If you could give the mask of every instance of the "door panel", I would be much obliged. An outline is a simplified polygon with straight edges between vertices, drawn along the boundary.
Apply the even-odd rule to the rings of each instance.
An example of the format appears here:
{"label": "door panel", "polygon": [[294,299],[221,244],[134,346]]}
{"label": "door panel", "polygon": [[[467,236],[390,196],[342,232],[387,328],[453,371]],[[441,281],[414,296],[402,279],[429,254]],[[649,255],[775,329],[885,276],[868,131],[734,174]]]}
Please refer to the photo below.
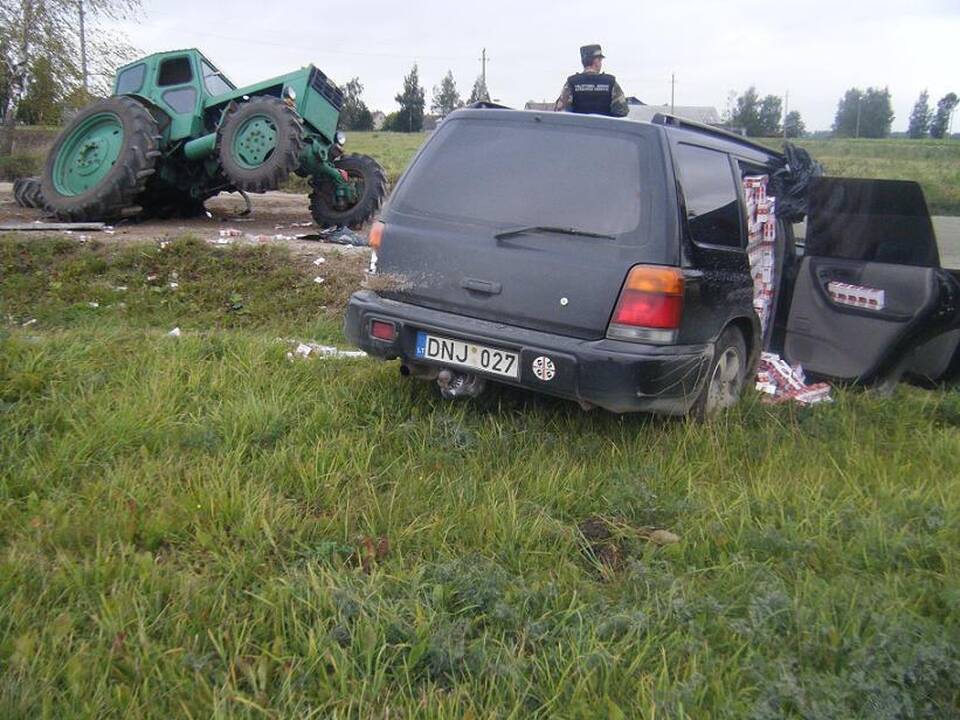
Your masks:
{"label": "door panel", "polygon": [[[870,380],[898,348],[901,340],[921,328],[940,304],[941,271],[936,268],[818,257],[804,257],[800,266],[789,315],[784,353],[791,363],[800,363],[807,371],[841,380]],[[874,304],[855,305],[858,299],[870,300]],[[854,286],[847,296],[844,286]]]}

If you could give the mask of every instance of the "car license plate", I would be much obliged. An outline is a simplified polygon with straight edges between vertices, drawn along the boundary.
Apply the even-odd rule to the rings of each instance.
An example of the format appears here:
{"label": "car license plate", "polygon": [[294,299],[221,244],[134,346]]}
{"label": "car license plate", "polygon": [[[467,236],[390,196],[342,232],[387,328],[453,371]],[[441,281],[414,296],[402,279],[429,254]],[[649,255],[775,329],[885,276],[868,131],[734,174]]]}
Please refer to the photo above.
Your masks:
{"label": "car license plate", "polygon": [[519,358],[518,353],[454,339],[435,336],[421,331],[417,334],[416,357],[436,361],[455,366],[468,368],[515,379],[519,378]]}

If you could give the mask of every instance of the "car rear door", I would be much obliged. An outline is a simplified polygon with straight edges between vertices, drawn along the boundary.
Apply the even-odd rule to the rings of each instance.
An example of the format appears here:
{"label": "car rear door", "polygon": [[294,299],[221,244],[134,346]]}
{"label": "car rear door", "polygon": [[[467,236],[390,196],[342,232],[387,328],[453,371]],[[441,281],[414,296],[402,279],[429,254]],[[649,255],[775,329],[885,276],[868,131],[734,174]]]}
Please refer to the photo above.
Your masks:
{"label": "car rear door", "polygon": [[843,381],[873,382],[896,378],[909,369],[918,347],[927,346],[930,352],[953,353],[953,344],[928,341],[960,327],[960,284],[955,276],[941,268],[936,240],[922,191],[916,182],[829,178],[815,178],[809,187],[806,248],[794,283],[784,346],[785,357],[817,375]]}

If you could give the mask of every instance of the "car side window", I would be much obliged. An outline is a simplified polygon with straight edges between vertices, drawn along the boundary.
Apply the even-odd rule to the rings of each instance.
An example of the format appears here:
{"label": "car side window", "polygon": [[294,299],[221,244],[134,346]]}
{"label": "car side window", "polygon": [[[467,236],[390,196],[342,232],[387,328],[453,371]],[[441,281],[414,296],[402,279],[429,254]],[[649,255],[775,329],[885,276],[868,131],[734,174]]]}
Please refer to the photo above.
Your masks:
{"label": "car side window", "polygon": [[680,180],[686,205],[688,227],[693,240],[698,243],[742,248],[739,196],[728,154],[694,145],[681,144],[677,147],[676,160],[679,167]]}
{"label": "car side window", "polygon": [[183,84],[191,82],[192,78],[192,71],[189,58],[185,57],[178,57],[162,61],[159,68],[157,86],[169,86]]}

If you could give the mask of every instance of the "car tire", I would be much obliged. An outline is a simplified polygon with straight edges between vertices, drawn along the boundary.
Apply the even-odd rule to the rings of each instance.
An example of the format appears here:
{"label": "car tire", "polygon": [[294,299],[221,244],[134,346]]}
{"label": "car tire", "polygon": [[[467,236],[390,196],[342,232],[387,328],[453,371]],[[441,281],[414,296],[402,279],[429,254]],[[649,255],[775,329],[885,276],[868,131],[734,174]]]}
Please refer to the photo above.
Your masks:
{"label": "car tire", "polygon": [[56,140],[47,158],[41,183],[42,196],[46,206],[59,220],[80,222],[108,220],[122,217],[138,205],[138,196],[143,192],[148,178],[154,174],[156,161],[161,154],[158,148],[160,137],[157,121],[141,103],[129,97],[120,96],[103,99],[92,104],[77,114]]}
{"label": "car tire", "polygon": [[351,154],[342,156],[333,161],[336,167],[346,173],[350,180],[360,185],[360,195],[355,204],[339,208],[335,199],[334,184],[326,178],[315,179],[312,183],[313,190],[310,195],[310,209],[315,222],[321,227],[344,226],[354,229],[358,229],[375,215],[380,208],[386,195],[387,181],[384,169],[374,158],[364,155]]}
{"label": "car tire", "polygon": [[740,330],[734,327],[727,327],[715,343],[715,350],[705,384],[690,414],[698,420],[708,420],[736,405],[740,398],[746,383],[748,368],[748,357],[745,340]]}
{"label": "car tire", "polygon": [[275,190],[299,167],[304,141],[303,123],[296,110],[277,97],[255,97],[231,108],[227,113],[218,132],[217,149],[223,173],[232,185],[242,191],[260,193]]}

